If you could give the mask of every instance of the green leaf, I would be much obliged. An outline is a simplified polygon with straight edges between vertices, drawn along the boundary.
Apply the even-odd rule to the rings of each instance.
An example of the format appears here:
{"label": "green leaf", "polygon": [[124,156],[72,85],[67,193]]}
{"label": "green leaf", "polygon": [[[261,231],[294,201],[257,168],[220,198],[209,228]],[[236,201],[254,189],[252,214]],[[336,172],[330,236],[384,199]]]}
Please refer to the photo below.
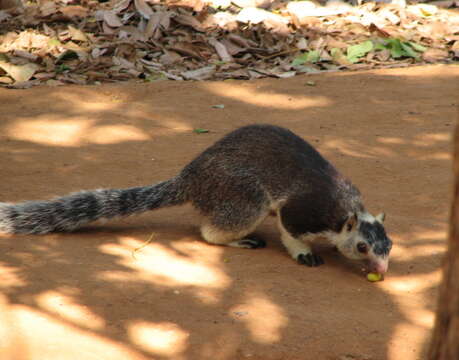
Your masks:
{"label": "green leaf", "polygon": [[359,59],[360,58],[364,56],[373,49],[373,44],[371,40],[367,40],[367,41],[351,46],[350,45],[347,49],[347,58],[350,62],[354,63],[358,61]]}
{"label": "green leaf", "polygon": [[63,44],[59,41],[59,40],[55,38],[52,38],[48,40],[48,45],[51,46],[59,46]]}
{"label": "green leaf", "polygon": [[423,52],[427,50],[427,48],[419,44],[412,42],[407,42],[413,49],[419,52]]}
{"label": "green leaf", "polygon": [[147,82],[153,82],[158,81],[165,80],[168,78],[162,73],[153,72],[151,73],[145,77],[144,81]]}
{"label": "green leaf", "polygon": [[406,53],[404,52],[402,47],[401,42],[399,39],[388,39],[388,41],[389,49],[393,58],[399,58],[403,56],[405,56]]}
{"label": "green leaf", "polygon": [[401,46],[404,52],[405,52],[405,56],[411,57],[414,58],[418,58],[419,56],[419,55],[411,46],[404,42],[401,42]]}
{"label": "green leaf", "polygon": [[291,65],[294,66],[298,66],[303,64],[307,62],[307,53],[303,53],[303,54],[297,57],[293,60]]}
{"label": "green leaf", "polygon": [[312,63],[318,62],[320,59],[320,52],[317,50],[313,50],[308,52],[307,61],[307,62]]}
{"label": "green leaf", "polygon": [[195,133],[200,134],[205,133],[209,133],[209,130],[207,129],[200,128],[196,128],[192,131]]}
{"label": "green leaf", "polygon": [[292,61],[292,65],[293,67],[305,64],[306,63],[314,63],[319,61],[320,59],[320,54],[318,50],[313,50],[304,53],[301,55],[297,57]]}
{"label": "green leaf", "polygon": [[388,43],[384,40],[380,41],[379,41],[374,44],[374,50],[383,50],[390,49],[390,47]]}

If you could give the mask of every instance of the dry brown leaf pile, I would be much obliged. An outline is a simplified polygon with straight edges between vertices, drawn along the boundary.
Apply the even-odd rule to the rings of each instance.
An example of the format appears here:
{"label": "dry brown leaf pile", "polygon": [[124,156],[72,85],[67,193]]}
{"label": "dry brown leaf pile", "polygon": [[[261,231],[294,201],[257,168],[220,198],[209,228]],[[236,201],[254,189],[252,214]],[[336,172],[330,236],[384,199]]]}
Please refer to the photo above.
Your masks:
{"label": "dry brown leaf pile", "polygon": [[[289,77],[300,73],[393,66],[427,62],[450,62],[459,60],[459,13],[432,5],[424,4],[406,5],[368,3],[353,7],[343,2],[333,2],[324,7],[310,1],[254,0],[114,0],[110,2],[62,0],[57,1],[42,0],[0,10],[0,86],[23,88],[42,83],[55,86],[67,83],[85,84],[139,78],[148,81],[160,80],[249,79],[264,77]],[[369,40],[396,39],[417,44],[424,48],[419,57],[393,57],[388,49],[372,49],[350,62],[347,56],[348,47]],[[443,5],[457,5],[453,2],[442,1]],[[294,61],[303,55],[304,61]]]}

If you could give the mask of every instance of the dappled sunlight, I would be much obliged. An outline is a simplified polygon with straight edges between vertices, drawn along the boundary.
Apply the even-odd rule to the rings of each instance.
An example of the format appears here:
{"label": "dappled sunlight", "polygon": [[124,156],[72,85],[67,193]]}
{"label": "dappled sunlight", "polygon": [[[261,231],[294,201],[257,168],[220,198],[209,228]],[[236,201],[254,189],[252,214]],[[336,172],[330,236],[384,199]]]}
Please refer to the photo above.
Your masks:
{"label": "dappled sunlight", "polygon": [[345,140],[341,139],[326,140],[323,146],[331,150],[335,151],[337,150],[345,155],[360,158],[367,158],[392,157],[397,155],[396,151],[384,147],[370,146],[354,140]]}
{"label": "dappled sunlight", "polygon": [[65,294],[63,294],[57,291],[47,291],[37,295],[36,300],[37,304],[43,309],[49,312],[48,313],[57,315],[57,316],[82,327],[94,330],[101,329],[105,326],[105,322],[103,318],[91,312],[88,307],[75,303],[75,300],[71,297]]}
{"label": "dappled sunlight", "polygon": [[323,141],[323,147],[332,151],[338,151],[347,156],[369,159],[376,158],[399,158],[401,154],[421,160],[451,160],[451,154],[448,149],[444,151],[432,150],[440,143],[449,144],[449,133],[427,133],[409,137],[406,136],[402,138],[390,136],[388,137],[376,137],[375,141],[384,146],[377,146],[374,142],[369,145],[365,142],[347,138],[337,138]]}
{"label": "dappled sunlight", "polygon": [[5,290],[10,289],[17,287],[19,288],[26,285],[25,281],[21,277],[20,272],[22,271],[18,268],[4,263],[0,263],[0,288]]}
{"label": "dappled sunlight", "polygon": [[439,142],[449,142],[451,137],[451,136],[450,132],[443,132],[441,133],[426,133],[417,135],[412,142],[413,145],[420,147],[431,147],[435,145]]}
{"label": "dappled sunlight", "polygon": [[265,91],[255,84],[236,84],[234,81],[229,83],[207,83],[202,85],[206,90],[216,95],[235,100],[248,104],[263,107],[280,109],[297,110],[313,107],[324,107],[332,105],[332,101],[324,96],[313,96],[295,95],[276,93],[269,91]]}
{"label": "dappled sunlight", "polygon": [[135,274],[131,273],[113,272],[108,271],[99,273],[98,277],[106,281],[141,281],[169,287],[186,286],[194,287],[197,292],[193,293],[204,302],[211,303],[218,301],[218,290],[222,290],[230,286],[231,280],[224,272],[221,265],[223,248],[215,246],[211,246],[197,242],[179,247],[186,250],[187,257],[182,256],[177,252],[157,243],[153,243],[143,247],[143,242],[131,237],[120,237],[120,244],[105,244],[99,248],[103,253],[119,256],[119,263],[130,269],[135,270]]}
{"label": "dappled sunlight", "polygon": [[389,340],[388,338],[387,355],[387,360],[418,360],[422,358],[420,354],[426,341],[428,338],[428,329],[408,321],[396,323]]}
{"label": "dappled sunlight", "polygon": [[145,351],[156,355],[172,357],[175,359],[179,359],[181,354],[186,350],[189,333],[182,329],[176,324],[168,322],[158,323],[153,323],[142,321],[132,323],[128,327],[128,335],[132,342]]}
{"label": "dappled sunlight", "polygon": [[113,144],[128,141],[145,141],[151,139],[148,135],[138,128],[131,125],[124,125],[120,124],[118,125],[93,126],[88,134],[83,137],[83,141],[92,143],[97,144]]}
{"label": "dappled sunlight", "polygon": [[26,350],[25,359],[30,360],[58,360],[63,359],[67,360],[96,359],[125,360],[145,360],[146,358],[129,347],[120,343],[99,335],[93,331],[89,332],[59,320],[54,316],[50,316],[24,305],[13,305],[9,307],[10,316],[14,321],[14,325],[10,327],[11,336],[20,339],[22,349]]}
{"label": "dappled sunlight", "polygon": [[231,309],[231,315],[236,321],[244,323],[248,329],[253,340],[262,344],[272,344],[280,341],[282,336],[282,331],[288,324],[288,318],[284,309],[270,300],[265,294],[259,293],[247,295],[240,305],[237,305]]}
{"label": "dappled sunlight", "polygon": [[426,254],[430,254],[435,255],[442,254],[446,249],[444,242],[440,241],[439,240],[438,244],[421,244],[414,246],[406,246],[402,243],[397,243],[391,255],[394,260],[408,262],[415,259],[419,257],[425,256]]}
{"label": "dappled sunlight", "polygon": [[80,145],[82,137],[87,132],[94,122],[86,119],[61,120],[49,120],[49,115],[47,115],[45,119],[41,120],[37,118],[33,120],[17,120],[13,123],[7,126],[5,130],[6,134],[11,138],[17,140],[28,141],[39,144],[46,145],[69,146],[71,147]]}
{"label": "dappled sunlight", "polygon": [[392,295],[403,296],[407,293],[422,294],[425,290],[430,288],[436,284],[438,284],[441,278],[441,270],[437,270],[430,273],[424,274],[418,274],[415,272],[409,274],[409,276],[406,275],[402,276],[398,276],[391,274],[387,277],[387,281],[379,283],[380,288]]}
{"label": "dappled sunlight", "polygon": [[16,140],[29,141],[37,144],[70,147],[76,147],[87,143],[102,144],[111,144],[129,141],[144,141],[150,139],[150,136],[140,129],[134,126],[121,124],[115,125],[100,126],[96,125],[94,120],[82,119],[74,119],[70,120],[42,120],[38,119],[30,120],[18,120],[14,123],[7,126],[6,132],[9,137]]}

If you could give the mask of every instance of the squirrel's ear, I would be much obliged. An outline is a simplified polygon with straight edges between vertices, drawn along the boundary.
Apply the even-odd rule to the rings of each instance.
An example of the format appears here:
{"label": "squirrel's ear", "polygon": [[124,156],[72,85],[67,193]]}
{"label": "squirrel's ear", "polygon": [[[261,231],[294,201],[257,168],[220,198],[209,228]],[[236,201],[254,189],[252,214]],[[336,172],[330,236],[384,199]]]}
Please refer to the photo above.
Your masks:
{"label": "squirrel's ear", "polygon": [[385,218],[385,213],[383,212],[379,214],[375,217],[375,219],[376,221],[382,224],[384,222]]}
{"label": "squirrel's ear", "polygon": [[342,230],[349,232],[355,229],[357,225],[358,219],[357,220],[357,215],[354,213],[347,218],[346,222],[345,222]]}

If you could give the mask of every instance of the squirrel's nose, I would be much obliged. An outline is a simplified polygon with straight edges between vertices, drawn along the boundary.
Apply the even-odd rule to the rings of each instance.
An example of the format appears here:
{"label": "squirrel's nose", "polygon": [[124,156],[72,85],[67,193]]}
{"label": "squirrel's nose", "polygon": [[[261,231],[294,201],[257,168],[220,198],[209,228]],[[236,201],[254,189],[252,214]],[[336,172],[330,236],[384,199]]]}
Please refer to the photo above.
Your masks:
{"label": "squirrel's nose", "polygon": [[385,259],[381,259],[370,261],[369,266],[370,273],[371,272],[382,274],[386,273],[388,269],[388,260],[387,258]]}

